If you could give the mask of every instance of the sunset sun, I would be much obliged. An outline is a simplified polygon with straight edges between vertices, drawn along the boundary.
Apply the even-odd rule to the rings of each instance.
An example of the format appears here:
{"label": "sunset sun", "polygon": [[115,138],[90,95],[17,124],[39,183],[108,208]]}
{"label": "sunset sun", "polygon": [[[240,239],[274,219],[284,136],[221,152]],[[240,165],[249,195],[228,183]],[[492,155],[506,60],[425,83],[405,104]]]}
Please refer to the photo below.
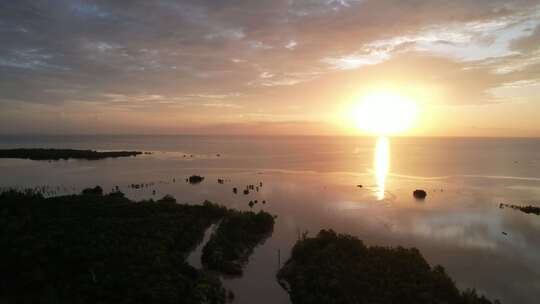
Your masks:
{"label": "sunset sun", "polygon": [[410,128],[413,124],[416,117],[417,110],[417,106],[414,101],[407,97],[398,93],[390,91],[380,91],[368,94],[362,97],[359,102],[354,108],[353,113],[356,126],[366,132],[375,135],[390,135],[402,133]]}

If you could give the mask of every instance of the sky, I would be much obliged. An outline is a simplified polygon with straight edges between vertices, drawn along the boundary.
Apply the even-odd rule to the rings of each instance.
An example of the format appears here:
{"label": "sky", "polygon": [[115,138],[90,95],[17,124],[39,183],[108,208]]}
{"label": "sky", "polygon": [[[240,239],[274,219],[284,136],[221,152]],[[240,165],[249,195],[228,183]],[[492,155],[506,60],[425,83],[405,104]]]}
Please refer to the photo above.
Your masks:
{"label": "sky", "polygon": [[356,128],[351,110],[370,92],[396,92],[416,102],[418,110],[413,126],[401,135],[424,136],[482,136],[539,137],[540,131],[540,0],[177,0],[84,1],[0,0],[0,134],[253,134],[276,135],[362,135],[363,131]]}

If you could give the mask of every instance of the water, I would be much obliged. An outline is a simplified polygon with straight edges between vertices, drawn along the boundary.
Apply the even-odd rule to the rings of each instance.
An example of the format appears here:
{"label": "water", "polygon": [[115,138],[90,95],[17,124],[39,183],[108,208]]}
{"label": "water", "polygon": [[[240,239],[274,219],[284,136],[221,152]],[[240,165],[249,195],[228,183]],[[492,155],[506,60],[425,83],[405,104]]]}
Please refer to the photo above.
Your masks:
{"label": "water", "polygon": [[[194,203],[210,200],[233,208],[248,210],[249,200],[267,201],[267,205],[257,204],[255,210],[263,209],[278,215],[273,236],[256,249],[242,277],[223,281],[236,295],[235,303],[289,303],[287,294],[280,288],[275,279],[278,263],[277,251],[281,250],[281,263],[287,259],[292,246],[302,232],[316,233],[319,229],[328,228],[358,236],[369,245],[413,246],[419,248],[430,264],[442,264],[461,288],[470,287],[506,303],[536,303],[540,293],[540,217],[498,207],[501,202],[519,204],[540,204],[540,139],[399,138],[305,137],[144,136],[38,136],[14,137],[2,136],[0,140],[0,148],[25,147],[82,148],[105,150],[132,150],[152,151],[152,155],[95,161],[64,161],[54,162],[0,159],[0,186],[32,187],[45,185],[58,193],[78,192],[85,187],[99,185],[111,190],[116,185],[131,198],[138,199],[173,194],[179,202]],[[259,192],[253,191],[248,195],[232,194],[232,187],[242,188],[259,182],[264,183]],[[199,173],[207,178],[199,186],[184,183],[186,176]],[[413,200],[412,190],[425,189],[429,195],[424,202]],[[154,186],[137,190],[129,188],[129,184],[155,182]],[[225,178],[225,184],[217,184],[217,178]]]}

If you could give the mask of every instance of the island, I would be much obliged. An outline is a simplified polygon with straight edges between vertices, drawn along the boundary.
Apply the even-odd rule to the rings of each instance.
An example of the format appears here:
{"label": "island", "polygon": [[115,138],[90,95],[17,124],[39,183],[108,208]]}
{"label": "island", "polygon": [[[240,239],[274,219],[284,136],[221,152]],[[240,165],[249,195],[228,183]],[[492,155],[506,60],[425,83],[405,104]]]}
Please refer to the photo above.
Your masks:
{"label": "island", "polygon": [[518,210],[524,213],[531,214],[540,215],[540,207],[529,205],[523,205],[507,204],[501,203],[499,206],[499,208],[504,209],[505,207],[510,208],[514,210]]}
{"label": "island", "polygon": [[186,179],[186,183],[187,182],[194,185],[199,184],[204,181],[205,178],[202,176],[197,175],[193,175]]}
{"label": "island", "polygon": [[251,255],[255,247],[266,240],[273,233],[274,217],[268,213],[260,211],[257,213],[248,212],[230,211],[229,216],[223,219],[216,231],[203,249],[201,260],[203,264],[206,268],[232,276],[238,276],[242,275],[242,270],[248,259]]}
{"label": "island", "polygon": [[348,303],[375,303],[382,304],[405,303],[425,304],[432,303],[472,304],[487,304],[498,303],[498,301],[491,302],[483,296],[479,296],[474,289],[469,289],[461,293],[442,266],[431,267],[416,248],[367,247],[359,238],[344,234],[338,234],[331,230],[321,230],[316,237],[303,236],[293,247],[291,257],[278,272],[277,279],[281,286],[288,291],[292,304],[308,304],[323,303],[327,304]]}
{"label": "island", "polygon": [[73,159],[98,160],[108,158],[129,157],[144,154],[139,151],[103,151],[103,152],[92,150],[62,149],[25,148],[19,148],[17,149],[0,149],[0,158],[12,158],[36,160],[62,160]]}
{"label": "island", "polygon": [[[211,267],[213,271],[195,268],[186,262],[188,256],[202,241],[206,230],[214,224],[218,225],[216,235],[211,235],[212,244],[202,245],[207,256],[215,257],[214,249],[223,252],[223,265],[233,265],[236,272],[243,266],[253,247],[264,240],[273,229],[273,216],[263,211],[257,212],[232,210],[207,201],[199,205],[178,204],[173,196],[166,196],[158,200],[131,201],[118,191],[105,194],[100,186],[83,190],[81,194],[60,196],[47,198],[35,191],[6,190],[0,194],[0,271],[5,278],[0,285],[0,303],[206,303],[221,304],[234,297],[231,291],[227,291],[222,285],[219,276],[223,274],[220,267]],[[222,240],[233,240],[232,247],[228,247]]]}

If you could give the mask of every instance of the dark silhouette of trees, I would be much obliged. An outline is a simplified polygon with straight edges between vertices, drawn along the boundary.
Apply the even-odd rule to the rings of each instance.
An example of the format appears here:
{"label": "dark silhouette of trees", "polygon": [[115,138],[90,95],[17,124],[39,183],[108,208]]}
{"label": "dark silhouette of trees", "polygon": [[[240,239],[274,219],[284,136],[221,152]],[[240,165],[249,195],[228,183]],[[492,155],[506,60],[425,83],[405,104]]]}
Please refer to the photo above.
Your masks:
{"label": "dark silhouette of trees", "polygon": [[188,182],[191,184],[198,184],[202,182],[203,180],[204,182],[204,177],[202,176],[197,175],[193,175],[188,178]]}
{"label": "dark silhouette of trees", "polygon": [[[219,279],[212,273],[194,268],[186,262],[186,257],[202,240],[206,229],[219,221],[230,223],[221,228],[212,248],[224,251],[229,258],[229,249],[223,247],[223,238],[235,240],[231,245],[240,247],[243,254],[252,244],[253,238],[247,238],[249,244],[237,239],[237,234],[252,235],[259,232],[259,221],[266,223],[265,214],[239,213],[209,202],[199,205],[181,205],[171,196],[166,196],[159,200],[131,201],[118,191],[106,194],[98,187],[83,190],[82,194],[45,198],[37,192],[10,190],[0,193],[0,272],[0,303],[155,303],[225,303],[226,299],[235,297],[223,288]],[[223,232],[234,236],[222,236]]]}
{"label": "dark silhouette of trees", "polygon": [[81,194],[84,195],[89,195],[102,196],[103,194],[103,189],[99,186],[97,186],[93,188],[88,188],[83,190]]}
{"label": "dark silhouette of trees", "polygon": [[266,240],[273,232],[274,221],[274,217],[267,212],[261,211],[257,213],[251,212],[230,211],[228,216],[223,219],[215,233],[213,234],[203,250],[201,259],[204,266],[209,269],[229,275],[237,276],[242,274],[242,269],[255,247]]}
{"label": "dark silhouette of trees", "polygon": [[482,296],[478,296],[474,290],[467,290],[461,294],[442,266],[430,267],[417,249],[377,247],[366,247],[361,240],[349,235],[337,234],[331,230],[321,230],[317,236],[312,238],[304,237],[295,244],[290,258],[278,273],[277,277],[279,282],[289,293],[293,304],[330,303],[376,303],[380,304],[401,303],[412,303],[417,304],[430,303],[475,304],[489,304],[493,303]]}
{"label": "dark silhouette of trees", "polygon": [[413,195],[416,199],[421,200],[425,199],[427,195],[426,191],[421,189],[417,189],[413,191]]}
{"label": "dark silhouette of trees", "polygon": [[498,206],[502,209],[506,207],[509,208],[516,210],[518,210],[525,213],[530,214],[540,215],[540,207],[529,205],[524,206],[511,204],[502,204],[502,203]]}
{"label": "dark silhouette of trees", "polygon": [[59,149],[30,149],[23,148],[19,149],[0,149],[0,158],[17,158],[35,160],[61,160],[74,159],[97,160],[107,158],[127,157],[140,155],[143,152],[135,151],[120,151],[100,152],[92,150]]}

